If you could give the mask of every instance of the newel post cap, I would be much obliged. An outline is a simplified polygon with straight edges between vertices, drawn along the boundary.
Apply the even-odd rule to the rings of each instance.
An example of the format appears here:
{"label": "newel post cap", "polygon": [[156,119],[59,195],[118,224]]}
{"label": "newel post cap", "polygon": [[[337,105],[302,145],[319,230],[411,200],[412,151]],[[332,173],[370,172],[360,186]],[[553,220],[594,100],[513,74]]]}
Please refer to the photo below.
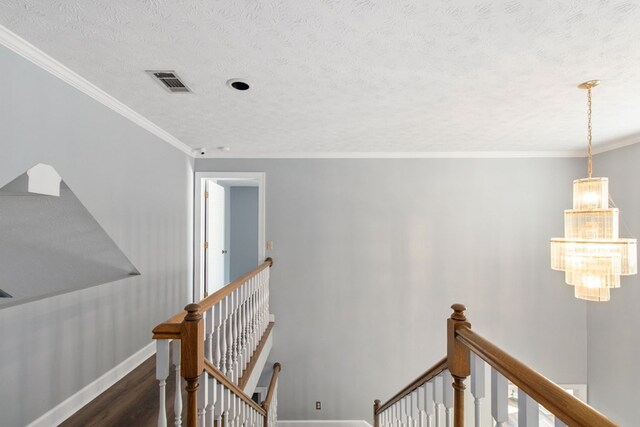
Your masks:
{"label": "newel post cap", "polygon": [[193,321],[202,319],[202,314],[198,311],[200,311],[200,305],[198,304],[193,303],[186,306],[185,306],[184,310],[188,312],[184,319],[186,321]]}
{"label": "newel post cap", "polygon": [[462,304],[456,303],[451,306],[454,312],[452,313],[451,318],[452,319],[458,321],[466,321],[466,317],[464,313],[466,310],[466,306]]}

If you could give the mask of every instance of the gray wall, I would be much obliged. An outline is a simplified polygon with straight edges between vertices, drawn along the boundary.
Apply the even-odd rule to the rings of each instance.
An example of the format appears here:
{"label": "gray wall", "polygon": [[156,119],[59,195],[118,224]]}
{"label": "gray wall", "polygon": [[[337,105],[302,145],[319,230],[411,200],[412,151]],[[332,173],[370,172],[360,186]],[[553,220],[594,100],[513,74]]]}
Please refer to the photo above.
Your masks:
{"label": "gray wall", "polygon": [[[272,277],[272,312],[276,315],[275,343],[269,362],[280,361],[283,367],[279,400],[279,419],[370,419],[373,399],[387,399],[445,354],[445,322],[455,301],[468,305],[468,316],[476,330],[555,381],[563,383],[585,383],[587,379],[586,303],[575,299],[562,274],[549,268],[549,237],[563,235],[563,209],[571,207],[571,181],[582,174],[583,162],[576,159],[475,159],[227,160],[197,159],[196,171],[266,171],[266,238],[274,241]],[[323,411],[313,409],[316,400],[323,401]]]}
{"label": "gray wall", "polygon": [[232,186],[230,190],[230,243],[229,247],[230,263],[230,280],[234,280],[254,268],[258,265],[258,187],[246,187]]}
{"label": "gray wall", "polygon": [[54,166],[84,205],[140,272],[141,276],[0,310],[0,414],[2,426],[23,426],[67,398],[150,342],[152,327],[177,311],[187,302],[192,261],[190,256],[192,227],[192,164],[188,157],[146,131],[8,50],[0,46],[0,65],[5,83],[0,90],[0,187],[40,161]]}
{"label": "gray wall", "polygon": [[[604,303],[588,303],[588,358],[589,402],[602,412],[610,416],[622,426],[638,425],[640,418],[640,407],[637,403],[637,390],[640,379],[640,367],[638,355],[640,351],[640,334],[637,329],[637,311],[640,300],[640,275],[622,277],[621,288],[611,290],[611,301]],[[640,238],[640,192],[637,187],[640,180],[640,144],[630,146],[596,156],[594,160],[594,176],[609,176],[610,195],[620,210],[620,237]]]}

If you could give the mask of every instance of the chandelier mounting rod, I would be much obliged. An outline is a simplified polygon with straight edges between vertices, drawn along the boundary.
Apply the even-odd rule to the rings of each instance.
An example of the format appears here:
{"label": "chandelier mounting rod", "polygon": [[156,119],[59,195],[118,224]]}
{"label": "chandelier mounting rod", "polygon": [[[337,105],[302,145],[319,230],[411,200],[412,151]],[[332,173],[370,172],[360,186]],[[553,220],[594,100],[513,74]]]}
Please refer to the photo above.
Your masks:
{"label": "chandelier mounting rod", "polygon": [[592,179],[592,90],[595,86],[599,85],[600,81],[598,80],[590,80],[580,84],[578,88],[587,90],[588,108],[587,112],[588,114],[588,152],[587,150],[588,158],[588,177]]}

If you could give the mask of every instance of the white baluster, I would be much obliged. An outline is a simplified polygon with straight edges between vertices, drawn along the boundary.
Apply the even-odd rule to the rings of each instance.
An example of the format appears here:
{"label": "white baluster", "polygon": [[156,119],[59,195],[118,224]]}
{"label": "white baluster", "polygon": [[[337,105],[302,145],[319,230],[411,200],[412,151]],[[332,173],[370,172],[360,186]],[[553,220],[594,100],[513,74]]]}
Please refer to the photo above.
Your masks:
{"label": "white baluster", "polygon": [[234,297],[233,293],[229,295],[229,309],[227,319],[227,368],[226,375],[233,383],[234,381],[233,361],[234,343],[233,329],[234,321],[233,315],[234,313]]}
{"label": "white baluster", "polygon": [[206,371],[201,373],[199,380],[199,387],[197,393],[197,409],[198,425],[205,426],[206,416],[206,408],[208,404],[208,375]]}
{"label": "white baluster", "polygon": [[396,403],[389,409],[391,410],[392,418],[392,425],[397,425],[398,423],[398,412],[397,403]]}
{"label": "white baluster", "polygon": [[213,350],[212,354],[213,360],[212,362],[217,369],[223,371],[220,369],[221,359],[221,348],[220,350],[221,343],[220,330],[220,326],[222,322],[222,301],[221,301],[213,307],[212,311],[212,315],[214,330],[215,337],[213,345]]}
{"label": "white baluster", "polygon": [[225,424],[232,425],[233,415],[231,412],[232,408],[232,396],[233,396],[230,390],[229,389],[225,389]]}
{"label": "white baluster", "polygon": [[252,331],[254,339],[254,349],[257,348],[260,339],[259,330],[259,317],[260,313],[259,300],[259,282],[257,277],[254,277],[253,281],[254,291],[254,299],[253,306],[254,304],[253,321],[253,331]]}
{"label": "white baluster", "polygon": [[238,396],[232,393],[231,396],[231,408],[228,413],[232,414],[228,417],[232,419],[231,424],[235,426],[238,425],[239,408],[238,407]]}
{"label": "white baluster", "polygon": [[[216,307],[214,306],[206,313],[205,322],[205,358],[214,364],[215,364],[214,357],[214,348],[216,345],[213,336],[215,329],[215,319]],[[214,388],[215,379],[211,377],[202,385],[207,388],[208,397],[205,409],[206,419],[206,423],[202,425],[213,426],[213,401],[215,394],[215,386]]]}
{"label": "white baluster", "polygon": [[182,418],[182,379],[180,374],[181,360],[181,344],[180,340],[174,340],[172,348],[172,357],[174,366],[175,374],[175,384],[174,407],[174,425],[178,427],[182,425],[181,416]]}
{"label": "white baluster", "polygon": [[205,344],[204,348],[205,354],[205,358],[212,363],[215,363],[213,359],[213,351],[214,343],[213,345],[214,319],[214,307],[204,313],[203,314],[205,325]]}
{"label": "white baluster", "polygon": [[253,337],[252,333],[253,319],[252,309],[253,299],[253,289],[252,291],[253,278],[248,281],[247,286],[246,314],[246,336],[247,344],[246,342],[247,350],[247,365],[253,355],[255,351],[253,344]]}
{"label": "white baluster", "polygon": [[237,327],[236,323],[237,303],[237,293],[234,291],[231,295],[231,315],[229,320],[230,328],[230,342],[229,346],[230,350],[229,365],[230,365],[229,370],[230,374],[228,374],[229,378],[232,382],[237,383],[237,372],[235,367],[237,360],[237,344],[236,339]]}
{"label": "white baluster", "polygon": [[435,414],[435,427],[442,427],[441,418],[441,409],[444,402],[443,389],[443,377],[441,373],[434,378],[434,392]]}
{"label": "white baluster", "polygon": [[270,268],[267,268],[263,270],[264,276],[265,285],[267,292],[267,305],[266,309],[267,317],[267,321],[268,323],[269,309],[269,290],[270,272]]}
{"label": "white baluster", "polygon": [[430,381],[425,384],[424,389],[424,407],[426,418],[426,427],[433,427],[433,420],[435,413],[434,389],[434,385],[432,381]]}
{"label": "white baluster", "polygon": [[491,369],[492,411],[492,416],[496,422],[496,426],[499,427],[505,426],[508,421],[508,380],[493,368]]}
{"label": "white baluster", "polygon": [[522,390],[518,390],[518,427],[537,427],[539,424],[539,409],[538,404],[535,400],[530,397]]}
{"label": "white baluster", "polygon": [[421,418],[421,410],[420,412],[418,401],[419,403],[418,389],[417,389],[412,392],[411,397],[411,403],[412,413],[413,425],[417,427],[419,427]]}
{"label": "white baluster", "polygon": [[248,308],[249,286],[250,281],[248,280],[243,287],[243,293],[242,318],[242,362],[241,369],[243,373],[246,369],[250,360],[250,359],[253,354],[250,350],[249,346],[248,323]]}
{"label": "white baluster", "polygon": [[227,330],[228,304],[228,297],[226,297],[220,302],[221,308],[221,324],[219,333],[221,342],[220,345],[220,349],[221,353],[219,370],[226,375],[227,371],[226,359],[227,355],[227,351],[226,338]]}
{"label": "white baluster", "polygon": [[485,398],[485,364],[483,360],[471,351],[471,393],[474,398],[474,411],[475,427],[481,427],[480,421],[481,417],[480,399]]}
{"label": "white baluster", "polygon": [[247,366],[255,351],[254,342],[254,338],[252,333],[253,315],[252,307],[253,299],[253,289],[254,277],[248,283],[248,292],[246,305],[247,307],[247,320],[247,351],[248,355],[247,360]]}
{"label": "white baluster", "polygon": [[222,416],[224,415],[225,407],[225,387],[220,383],[216,383],[216,399],[214,407],[214,418],[217,423],[220,427]]}
{"label": "white baluster", "polygon": [[244,341],[243,332],[244,325],[243,321],[244,299],[244,294],[246,282],[238,289],[239,300],[238,309],[238,321],[237,319],[238,327],[238,359],[237,357],[238,365],[237,369],[238,371],[238,378],[240,378],[244,370],[243,339]]}
{"label": "white baluster", "polygon": [[405,411],[405,421],[407,426],[411,426],[412,425],[411,412],[411,400],[410,395],[411,394],[407,395],[403,398]]}
{"label": "white baluster", "polygon": [[416,403],[418,418],[417,427],[425,427],[425,418],[424,414],[425,410],[425,389],[426,383],[421,386],[417,388],[416,395]]}
{"label": "white baluster", "polygon": [[234,329],[233,327],[234,338],[233,368],[234,374],[233,380],[237,385],[240,374],[239,369],[240,338],[240,327],[239,323],[240,313],[240,291],[238,288],[235,292],[234,317]]}
{"label": "white baluster", "polygon": [[158,427],[167,427],[166,406],[166,379],[168,379],[170,362],[169,359],[169,340],[156,340],[156,378],[159,382],[159,402]]}
{"label": "white baluster", "polygon": [[206,427],[213,427],[215,418],[215,405],[217,398],[217,381],[214,377],[210,377],[208,383],[208,402],[206,412]]}
{"label": "white baluster", "polygon": [[448,427],[452,426],[453,404],[453,378],[449,370],[445,370],[443,373],[443,403],[445,408],[446,416],[445,425]]}
{"label": "white baluster", "polygon": [[278,394],[279,382],[276,382],[275,387],[274,400],[275,402],[273,407],[274,419],[273,425],[277,427],[278,413]]}
{"label": "white baluster", "polygon": [[267,315],[266,314],[266,290],[264,282],[261,277],[260,280],[260,322],[259,335],[261,336],[266,328],[265,323]]}
{"label": "white baluster", "polygon": [[245,371],[253,354],[251,347],[250,349],[249,332],[249,313],[250,281],[248,281],[244,288],[243,316],[243,363],[242,370]]}

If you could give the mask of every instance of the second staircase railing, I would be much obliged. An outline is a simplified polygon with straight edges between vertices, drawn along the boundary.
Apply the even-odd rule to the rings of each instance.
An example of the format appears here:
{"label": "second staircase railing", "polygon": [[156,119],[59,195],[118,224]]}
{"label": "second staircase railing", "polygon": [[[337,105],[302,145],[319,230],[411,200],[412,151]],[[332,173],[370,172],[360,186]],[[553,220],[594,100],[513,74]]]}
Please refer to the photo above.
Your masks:
{"label": "second staircase railing", "polygon": [[[464,313],[466,309],[462,304],[454,304],[451,308],[455,311],[447,321],[447,352],[444,358],[384,403],[374,401],[374,427],[393,427],[416,426],[439,427],[446,426],[463,427],[465,422],[465,380],[470,376],[470,393],[473,399],[473,406],[468,412],[473,421],[468,424],[478,427],[491,425],[529,427],[544,425],[562,426],[607,427],[617,425],[606,417],[562,388],[527,366],[473,331]],[[490,417],[485,417],[481,402],[489,394],[491,400]],[[490,368],[490,376],[485,375],[486,367]],[[544,422],[542,416],[547,418]]]}

